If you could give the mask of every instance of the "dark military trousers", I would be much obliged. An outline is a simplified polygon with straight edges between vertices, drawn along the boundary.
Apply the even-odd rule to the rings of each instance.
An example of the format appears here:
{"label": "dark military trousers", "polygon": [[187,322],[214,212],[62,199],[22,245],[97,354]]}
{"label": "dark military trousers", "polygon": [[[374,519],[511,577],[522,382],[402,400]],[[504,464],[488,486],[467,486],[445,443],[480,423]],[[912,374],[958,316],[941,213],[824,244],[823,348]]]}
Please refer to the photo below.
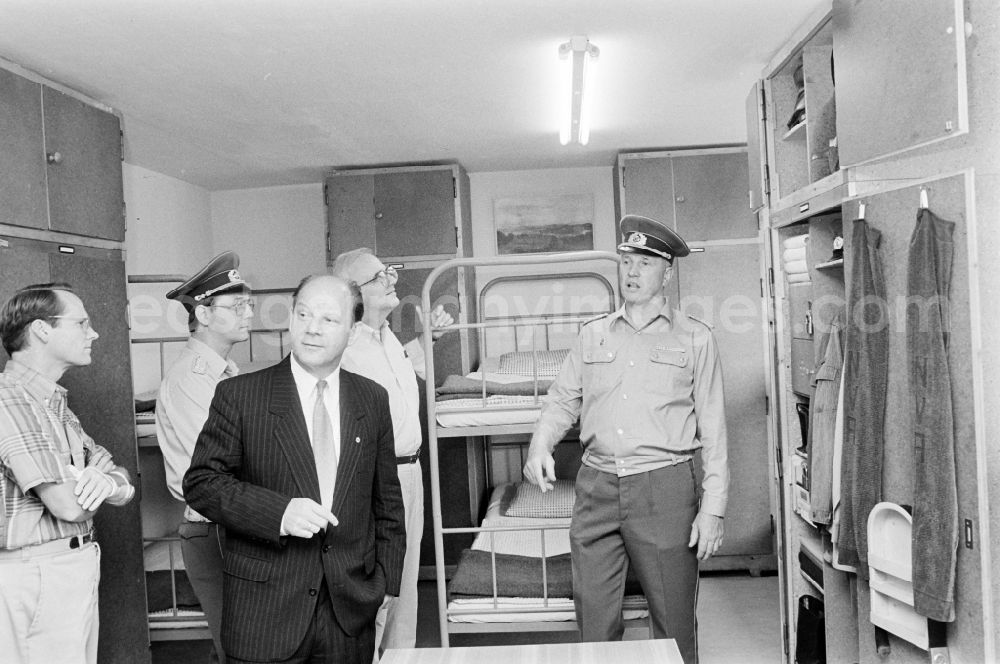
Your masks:
{"label": "dark military trousers", "polygon": [[698,491],[692,462],[687,462],[623,478],[582,465],[576,478],[576,496],[570,533],[576,615],[582,642],[621,640],[624,630],[622,611],[626,578],[630,564],[647,599],[654,638],[674,638],[686,664],[697,664],[696,608],[698,585],[698,562],[695,549],[687,547],[693,522],[698,510]]}
{"label": "dark military trousers", "polygon": [[950,370],[948,357],[949,297],[952,267],[954,223],[936,218],[928,209],[920,211],[910,243],[908,265],[907,350],[908,355],[915,473],[913,516],[913,541],[921,543],[912,552],[915,609],[918,613],[942,622],[954,620],[954,589],[958,536],[955,442]]}

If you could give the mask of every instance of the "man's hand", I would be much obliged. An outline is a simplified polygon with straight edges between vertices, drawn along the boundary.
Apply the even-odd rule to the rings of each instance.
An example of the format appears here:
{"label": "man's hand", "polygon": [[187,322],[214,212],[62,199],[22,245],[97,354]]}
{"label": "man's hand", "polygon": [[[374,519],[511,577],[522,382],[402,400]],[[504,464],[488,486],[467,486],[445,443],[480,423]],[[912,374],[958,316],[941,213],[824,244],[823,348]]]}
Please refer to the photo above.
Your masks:
{"label": "man's hand", "polygon": [[724,530],[724,519],[720,517],[705,513],[699,511],[692,525],[688,548],[697,546],[697,559],[706,560],[716,553],[722,545]]}
{"label": "man's hand", "polygon": [[281,533],[295,537],[310,538],[328,525],[337,526],[339,522],[333,513],[309,498],[293,498],[289,503],[282,517],[281,526]]}
{"label": "man's hand", "polygon": [[117,490],[118,486],[114,479],[91,465],[80,472],[73,492],[77,497],[77,502],[84,510],[93,511],[97,510],[100,505]]}
{"label": "man's hand", "polygon": [[[448,332],[448,330],[434,329],[433,328],[449,326],[454,323],[453,317],[444,309],[443,305],[438,305],[429,313],[429,321],[432,328],[432,339],[435,341]],[[416,304],[415,309],[417,318],[422,324],[424,320],[422,310],[420,306]]]}
{"label": "man's hand", "polygon": [[529,447],[529,451],[527,459],[523,469],[524,477],[530,482],[538,486],[543,494],[544,493],[554,488],[555,475],[554,460],[553,456],[548,452],[542,449],[537,449],[533,447]]}

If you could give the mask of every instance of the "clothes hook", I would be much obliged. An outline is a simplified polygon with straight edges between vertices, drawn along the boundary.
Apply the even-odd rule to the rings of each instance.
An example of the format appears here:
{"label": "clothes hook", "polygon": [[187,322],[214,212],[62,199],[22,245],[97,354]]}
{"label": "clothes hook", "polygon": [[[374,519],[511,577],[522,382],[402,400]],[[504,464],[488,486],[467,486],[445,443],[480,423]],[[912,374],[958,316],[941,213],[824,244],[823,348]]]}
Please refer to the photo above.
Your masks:
{"label": "clothes hook", "polygon": [[927,209],[929,208],[927,188],[921,186],[920,191],[920,209]]}
{"label": "clothes hook", "polygon": [[863,220],[865,219],[866,205],[864,201],[860,201],[858,209],[858,219]]}

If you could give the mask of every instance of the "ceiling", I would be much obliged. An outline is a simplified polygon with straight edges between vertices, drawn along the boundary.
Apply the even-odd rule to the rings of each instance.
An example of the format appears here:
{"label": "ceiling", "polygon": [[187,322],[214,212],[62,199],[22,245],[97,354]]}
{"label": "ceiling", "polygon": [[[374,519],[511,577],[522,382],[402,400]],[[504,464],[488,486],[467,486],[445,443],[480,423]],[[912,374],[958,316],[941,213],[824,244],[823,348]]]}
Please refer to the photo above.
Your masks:
{"label": "ceiling", "polygon": [[[744,105],[750,86],[791,33],[828,0],[259,0],[0,0],[0,57],[111,106],[121,115],[126,144],[126,161],[212,190],[317,182],[333,167],[458,161],[471,172],[610,165],[620,150],[745,143]],[[587,35],[599,49],[591,138],[588,146],[558,144],[560,44],[576,34]]]}

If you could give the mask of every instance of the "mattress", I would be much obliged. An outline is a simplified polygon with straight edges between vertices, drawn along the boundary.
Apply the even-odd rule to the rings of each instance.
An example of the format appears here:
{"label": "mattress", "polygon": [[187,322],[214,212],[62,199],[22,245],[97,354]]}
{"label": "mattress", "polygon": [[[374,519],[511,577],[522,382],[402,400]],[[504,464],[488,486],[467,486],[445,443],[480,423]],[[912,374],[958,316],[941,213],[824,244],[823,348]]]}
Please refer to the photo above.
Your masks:
{"label": "mattress", "polygon": [[[452,390],[445,396],[442,388],[438,388],[438,399],[435,404],[435,419],[440,427],[481,426],[494,426],[512,424],[530,424],[536,421],[545,399],[545,394],[555,375],[552,358],[539,362],[539,372],[535,376],[532,362],[525,358],[526,353],[509,353],[502,356],[484,359],[479,370],[468,374],[463,377],[449,375],[444,384],[464,384],[466,388],[463,395],[461,389]],[[487,386],[485,398],[482,393],[484,380]]]}
{"label": "mattress", "polygon": [[[452,622],[473,623],[501,623],[571,621],[575,619],[570,568],[569,517],[544,518],[508,517],[503,515],[514,492],[511,484],[503,484],[494,489],[482,527],[495,528],[523,527],[525,530],[496,530],[479,532],[469,549],[464,552],[451,582],[448,620]],[[627,594],[624,603],[624,618],[629,621],[649,615],[642,595]],[[534,588],[533,596],[505,596],[505,592],[526,587]],[[542,562],[543,537],[545,558],[544,573]],[[472,596],[473,591],[481,592],[483,596]],[[497,578],[493,580],[493,569],[497,570]],[[542,578],[545,585],[544,597],[542,590]]]}

